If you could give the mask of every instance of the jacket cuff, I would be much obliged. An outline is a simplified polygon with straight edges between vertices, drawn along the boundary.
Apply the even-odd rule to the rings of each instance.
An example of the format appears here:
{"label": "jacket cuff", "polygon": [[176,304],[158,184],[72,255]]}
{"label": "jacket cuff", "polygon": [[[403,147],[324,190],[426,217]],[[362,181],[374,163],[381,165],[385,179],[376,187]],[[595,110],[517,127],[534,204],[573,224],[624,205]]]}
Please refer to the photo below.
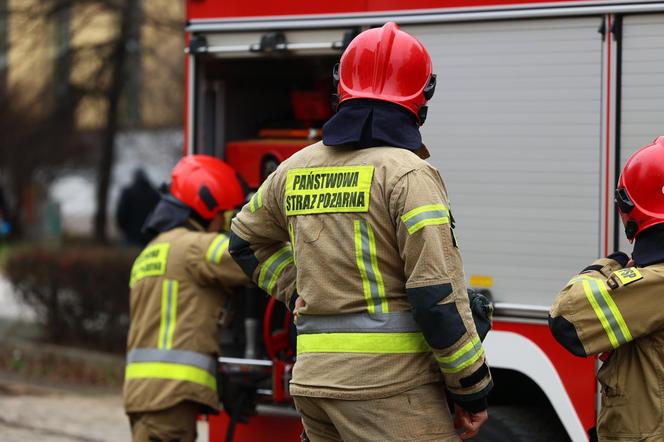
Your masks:
{"label": "jacket cuff", "polygon": [[488,407],[488,402],[486,397],[470,401],[457,401],[456,403],[462,408],[467,411],[471,413],[478,413],[487,409]]}
{"label": "jacket cuff", "polygon": [[465,395],[455,394],[448,390],[448,394],[451,399],[462,408],[468,412],[475,413],[486,410],[488,407],[487,397],[493,387],[493,380],[490,380],[488,384],[481,390],[475,393]]}

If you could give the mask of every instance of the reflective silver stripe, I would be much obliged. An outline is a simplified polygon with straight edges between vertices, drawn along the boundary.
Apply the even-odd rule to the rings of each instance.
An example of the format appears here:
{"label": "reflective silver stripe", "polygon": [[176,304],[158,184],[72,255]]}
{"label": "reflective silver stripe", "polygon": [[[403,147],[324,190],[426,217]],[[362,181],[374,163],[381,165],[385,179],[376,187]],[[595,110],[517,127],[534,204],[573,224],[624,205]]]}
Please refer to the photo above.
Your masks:
{"label": "reflective silver stripe", "polygon": [[384,313],[375,314],[363,313],[339,315],[298,315],[295,320],[298,334],[333,333],[383,333],[406,332],[419,332],[420,328],[414,319],[412,312],[408,311],[404,312]]}
{"label": "reflective silver stripe", "polygon": [[138,348],[130,351],[127,355],[127,364],[139,362],[167,362],[192,366],[202,369],[214,375],[216,371],[217,364],[215,358],[205,354],[184,350],[170,349],[170,350],[151,348]]}
{"label": "reflective silver stripe", "polygon": [[591,289],[594,298],[606,318],[620,345],[624,345],[632,340],[631,335],[628,339],[624,334],[620,326],[616,317],[604,298],[600,288],[596,279],[586,279]]}

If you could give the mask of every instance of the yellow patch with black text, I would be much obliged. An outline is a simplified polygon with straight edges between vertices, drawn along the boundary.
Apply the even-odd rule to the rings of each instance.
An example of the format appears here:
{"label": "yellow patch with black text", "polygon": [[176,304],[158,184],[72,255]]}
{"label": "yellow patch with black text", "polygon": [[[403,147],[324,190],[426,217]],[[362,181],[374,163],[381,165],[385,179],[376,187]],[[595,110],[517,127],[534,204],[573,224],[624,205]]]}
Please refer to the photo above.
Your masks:
{"label": "yellow patch with black text", "polygon": [[149,277],[163,276],[166,271],[167,262],[170,244],[166,243],[159,243],[146,247],[136,259],[131,269],[130,284],[131,288],[139,281],[144,278]]}
{"label": "yellow patch with black text", "polygon": [[368,212],[370,200],[370,190],[375,166],[366,165],[364,166],[321,167],[294,169],[288,171],[285,190],[285,211],[287,216],[327,213],[354,212]]}
{"label": "yellow patch with black text", "polygon": [[639,270],[635,267],[630,267],[613,272],[610,279],[615,278],[616,282],[620,282],[620,284],[624,286],[630,284],[639,280],[643,278],[643,277]]}

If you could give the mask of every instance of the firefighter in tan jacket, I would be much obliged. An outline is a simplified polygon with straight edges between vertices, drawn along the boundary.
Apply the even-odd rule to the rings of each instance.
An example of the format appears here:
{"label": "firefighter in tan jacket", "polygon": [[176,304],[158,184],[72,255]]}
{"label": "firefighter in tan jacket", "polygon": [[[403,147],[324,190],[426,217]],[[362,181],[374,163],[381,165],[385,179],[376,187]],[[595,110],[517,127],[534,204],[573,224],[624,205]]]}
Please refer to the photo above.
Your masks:
{"label": "firefighter in tan jacket", "polygon": [[261,288],[297,310],[297,356],[290,388],[310,441],[458,441],[445,395],[455,402],[458,417],[465,429],[462,439],[473,436],[487,417],[486,397],[493,385],[483,349],[472,318],[446,190],[438,171],[421,158],[429,156],[422,144],[418,126],[425,118],[424,105],[433,93],[435,82],[427,50],[415,39],[390,22],[383,27],[366,31],[353,40],[335,69],[341,105],[337,113],[323,128],[323,140],[302,150],[280,165],[233,221],[230,250],[234,258]]}
{"label": "firefighter in tan jacket", "polygon": [[599,441],[637,441],[664,442],[664,311],[661,304],[664,293],[664,137],[660,137],[651,145],[645,147],[633,154],[624,166],[616,193],[616,202],[629,240],[634,242],[632,261],[621,251],[596,261],[571,280],[558,296],[551,309],[549,323],[554,336],[566,349],[578,356],[599,355],[604,362],[598,373],[602,399],[597,429]]}
{"label": "firefighter in tan jacket", "polygon": [[136,260],[131,271],[130,325],[124,391],[125,410],[129,416],[134,441],[172,441],[187,442],[196,440],[196,418],[198,413],[218,410],[218,399],[215,375],[219,333],[218,326],[224,300],[235,286],[249,284],[248,279],[228,254],[229,236],[219,232],[224,224],[224,211],[231,210],[243,203],[243,192],[234,172],[228,165],[213,157],[195,155],[183,158],[173,170],[170,193],[165,195],[146,222],[146,229],[157,234]]}

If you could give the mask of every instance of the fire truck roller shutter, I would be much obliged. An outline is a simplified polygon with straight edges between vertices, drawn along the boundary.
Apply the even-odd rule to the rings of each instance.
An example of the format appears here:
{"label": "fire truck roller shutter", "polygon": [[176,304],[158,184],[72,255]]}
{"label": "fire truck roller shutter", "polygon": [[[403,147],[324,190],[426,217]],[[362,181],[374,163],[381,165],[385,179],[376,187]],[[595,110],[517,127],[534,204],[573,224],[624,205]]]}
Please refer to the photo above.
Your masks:
{"label": "fire truck roller shutter", "polygon": [[579,263],[593,261],[599,249],[598,239],[600,190],[599,159],[602,37],[597,31],[601,17],[570,18],[403,26],[403,30],[420,39],[429,50],[438,79],[439,91],[429,103],[430,110],[427,124],[422,127],[423,138],[432,154],[430,162],[440,169],[453,196],[450,208],[460,227],[455,230],[463,255],[466,275],[489,275],[493,277],[492,293],[498,302],[548,306],[559,289],[560,282],[576,271]]}
{"label": "fire truck roller shutter", "polygon": [[[602,90],[602,36],[597,33],[602,17],[548,19],[403,26],[403,30],[419,38],[430,51],[439,89],[431,101],[427,124],[422,127],[423,137],[432,155],[431,162],[440,169],[451,194],[450,208],[459,225],[455,231],[463,256],[467,276],[486,275],[493,278],[491,291],[496,301],[516,305],[549,306],[562,281],[578,270],[578,265],[596,257],[599,247],[601,179],[599,163],[600,154]],[[535,381],[554,405],[555,412],[573,441],[587,440],[582,423],[551,362],[540,347],[531,344],[530,348],[539,358],[519,356],[517,365],[507,357],[489,357],[492,367],[518,371]],[[487,339],[486,351],[495,355],[510,355],[514,338],[525,345],[528,341],[517,334],[493,332],[495,339]],[[540,361],[535,365],[522,364],[524,359]],[[517,419],[512,425],[526,430]]]}
{"label": "fire truck roller shutter", "polygon": [[[629,157],[640,147],[651,143],[654,138],[664,133],[664,108],[662,104],[664,100],[664,62],[664,14],[650,14],[646,15],[631,15],[623,17],[622,30],[622,52],[621,81],[622,87],[620,105],[620,168],[622,168]],[[620,221],[618,227],[619,249],[629,253],[632,248],[625,236]]]}

